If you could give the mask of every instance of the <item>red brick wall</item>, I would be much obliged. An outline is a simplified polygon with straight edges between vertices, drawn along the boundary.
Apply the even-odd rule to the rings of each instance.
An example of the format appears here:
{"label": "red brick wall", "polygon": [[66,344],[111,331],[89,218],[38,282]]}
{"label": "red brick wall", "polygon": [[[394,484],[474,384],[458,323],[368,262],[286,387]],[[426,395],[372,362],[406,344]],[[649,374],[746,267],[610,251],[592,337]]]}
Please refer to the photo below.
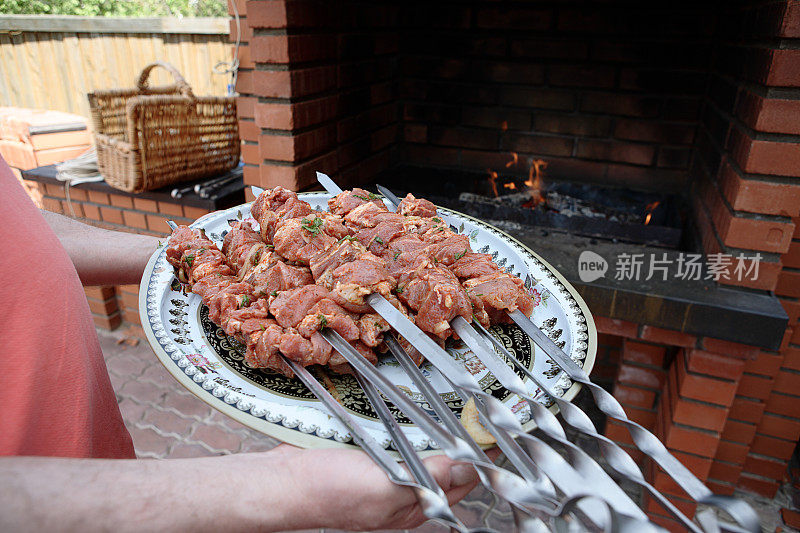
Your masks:
{"label": "red brick wall", "polygon": [[[749,287],[774,291],[790,318],[781,348],[776,352],[757,351],[746,362],[712,467],[711,476],[719,488],[729,491],[736,485],[770,496],[775,493],[800,435],[800,303],[800,180],[800,50],[795,46],[800,33],[800,2],[771,2],[733,10],[719,28],[711,83],[697,140],[697,155],[692,170],[695,212],[706,253],[762,253],[759,281]],[[722,283],[747,285],[732,279]]]}
{"label": "red brick wall", "polygon": [[800,267],[797,242],[793,238],[800,209],[800,133],[800,50],[792,49],[800,34],[797,30],[800,17],[796,2],[775,2],[728,10],[716,33],[709,89],[697,135],[697,151],[692,170],[694,210],[706,253],[761,253],[764,259],[758,281],[749,283],[721,280],[725,283],[769,290],[778,289],[779,294],[792,295],[800,281],[792,269]]}
{"label": "red brick wall", "polygon": [[[620,346],[619,365],[613,380],[613,393],[623,406],[629,417],[654,432],[677,457],[715,492],[730,495],[736,487],[772,497],[785,477],[788,463],[800,438],[800,347],[791,345],[790,332],[780,352],[768,352],[754,347],[601,317],[595,317],[601,346],[598,362],[592,372],[593,381],[608,381],[611,370],[605,361],[608,357],[605,347]],[[648,465],[648,479],[680,508],[694,513],[694,507],[686,494],[656,466]],[[605,434],[619,443],[642,465],[644,456],[635,447],[626,428],[610,420],[606,425]],[[655,521],[674,530],[676,526],[655,501],[646,501],[646,507]]]}
{"label": "red brick wall", "polygon": [[[70,201],[67,201],[64,186],[23,181],[32,197],[40,201],[43,208],[61,214],[71,216],[83,222],[108,229],[160,236],[167,236],[170,231],[165,221],[173,220],[180,224],[188,224],[209,211],[205,209],[183,205],[177,202],[157,201],[125,195],[86,190],[76,187],[70,188]],[[88,302],[96,326],[112,330],[126,324],[130,333],[144,337],[140,327],[138,304],[138,284],[125,286],[85,287]]]}
{"label": "red brick wall", "polygon": [[[710,44],[716,16],[712,8],[694,2],[664,5],[605,2],[574,4],[550,2],[504,4],[460,1],[442,6],[435,3],[415,4],[406,12],[408,29],[401,40],[401,71],[400,94],[404,101],[405,161],[422,165],[527,173],[530,158],[547,160],[546,177],[583,180],[660,190],[679,190],[685,185],[695,131],[711,58]],[[520,154],[520,164],[506,168],[510,151]]]}
{"label": "red brick wall", "polygon": [[397,8],[390,5],[273,0],[237,2],[245,35],[237,86],[241,136],[244,142],[245,183],[267,187],[280,185],[294,189],[306,188],[315,183],[315,171],[323,171],[347,184],[363,181],[389,166],[392,148],[397,142],[399,111],[395,85],[397,46]]}

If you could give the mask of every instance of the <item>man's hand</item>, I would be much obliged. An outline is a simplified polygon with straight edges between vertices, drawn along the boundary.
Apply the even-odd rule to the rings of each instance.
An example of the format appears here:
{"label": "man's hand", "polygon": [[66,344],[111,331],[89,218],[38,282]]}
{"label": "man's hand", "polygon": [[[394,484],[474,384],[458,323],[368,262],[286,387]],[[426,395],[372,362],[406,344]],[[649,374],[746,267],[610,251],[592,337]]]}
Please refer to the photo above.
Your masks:
{"label": "man's hand", "polygon": [[[349,530],[397,529],[411,529],[427,521],[411,489],[393,484],[382,470],[363,452],[354,450],[301,450],[284,445],[269,453],[283,453],[295,471],[299,490],[308,494],[306,512],[315,517],[315,527],[326,527]],[[451,505],[459,501],[475,487],[478,481],[477,473],[471,465],[455,462],[443,455],[438,455],[425,460],[426,466],[446,494]],[[490,455],[498,456],[496,451]]]}
{"label": "man's hand", "polygon": [[[193,459],[152,460],[112,460],[18,457],[0,457],[0,531],[83,531],[87,530],[142,531],[255,531],[268,532],[328,527],[355,530],[413,528],[425,520],[412,490],[392,484],[381,470],[362,452],[354,450],[303,450],[284,445],[268,452]],[[477,482],[477,475],[471,467],[450,460],[442,455],[426,459],[426,464],[453,504],[470,492]]]}

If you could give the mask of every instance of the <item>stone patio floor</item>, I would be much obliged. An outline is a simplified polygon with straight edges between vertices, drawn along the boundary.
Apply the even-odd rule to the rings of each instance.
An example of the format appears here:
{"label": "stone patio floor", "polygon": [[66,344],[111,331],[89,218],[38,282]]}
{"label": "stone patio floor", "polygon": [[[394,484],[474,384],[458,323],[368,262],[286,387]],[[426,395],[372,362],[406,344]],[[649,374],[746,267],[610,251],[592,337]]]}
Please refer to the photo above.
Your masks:
{"label": "stone patio floor", "polygon": [[[280,442],[255,431],[221,414],[184,389],[163,367],[146,342],[142,341],[135,346],[122,342],[127,338],[123,329],[111,332],[97,329],[111,379],[125,423],[132,436],[137,456],[143,459],[181,458],[264,451],[274,447]],[[513,531],[511,512],[508,506],[497,501],[492,494],[479,486],[453,509],[466,525],[473,527],[481,525],[493,528],[500,532]],[[800,502],[792,499],[797,497],[791,486],[787,483],[773,500],[741,492],[737,496],[746,500],[758,510],[764,531],[789,531],[780,518],[780,508],[787,507],[797,509]],[[446,532],[448,528],[432,523],[428,523],[412,531],[416,533]],[[324,529],[329,533],[335,530]]]}

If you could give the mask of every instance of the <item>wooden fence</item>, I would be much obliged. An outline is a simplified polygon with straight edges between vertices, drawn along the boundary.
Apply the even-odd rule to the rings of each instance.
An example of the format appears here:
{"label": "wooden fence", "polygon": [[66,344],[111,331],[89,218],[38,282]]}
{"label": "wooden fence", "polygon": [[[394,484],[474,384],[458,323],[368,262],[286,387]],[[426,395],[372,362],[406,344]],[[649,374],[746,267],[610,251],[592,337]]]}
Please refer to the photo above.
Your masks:
{"label": "wooden fence", "polygon": [[[225,95],[230,77],[212,72],[215,64],[231,60],[232,48],[228,38],[228,18],[149,19],[49,16],[0,16],[0,106],[12,106],[51,109],[89,115],[86,94],[92,90],[120,87],[132,87],[143,66],[155,60],[164,60],[176,66],[198,95]],[[151,81],[157,85],[168,83],[170,78],[164,72],[158,72]]]}

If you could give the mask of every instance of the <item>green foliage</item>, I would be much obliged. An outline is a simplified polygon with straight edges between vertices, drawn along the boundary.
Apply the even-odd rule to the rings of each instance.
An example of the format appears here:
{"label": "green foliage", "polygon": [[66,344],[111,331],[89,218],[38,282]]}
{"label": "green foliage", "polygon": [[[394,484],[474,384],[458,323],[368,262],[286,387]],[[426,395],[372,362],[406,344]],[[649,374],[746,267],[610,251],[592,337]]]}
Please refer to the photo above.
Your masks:
{"label": "green foliage", "polygon": [[126,17],[218,17],[227,16],[227,9],[225,0],[0,0],[0,14],[63,15]]}

